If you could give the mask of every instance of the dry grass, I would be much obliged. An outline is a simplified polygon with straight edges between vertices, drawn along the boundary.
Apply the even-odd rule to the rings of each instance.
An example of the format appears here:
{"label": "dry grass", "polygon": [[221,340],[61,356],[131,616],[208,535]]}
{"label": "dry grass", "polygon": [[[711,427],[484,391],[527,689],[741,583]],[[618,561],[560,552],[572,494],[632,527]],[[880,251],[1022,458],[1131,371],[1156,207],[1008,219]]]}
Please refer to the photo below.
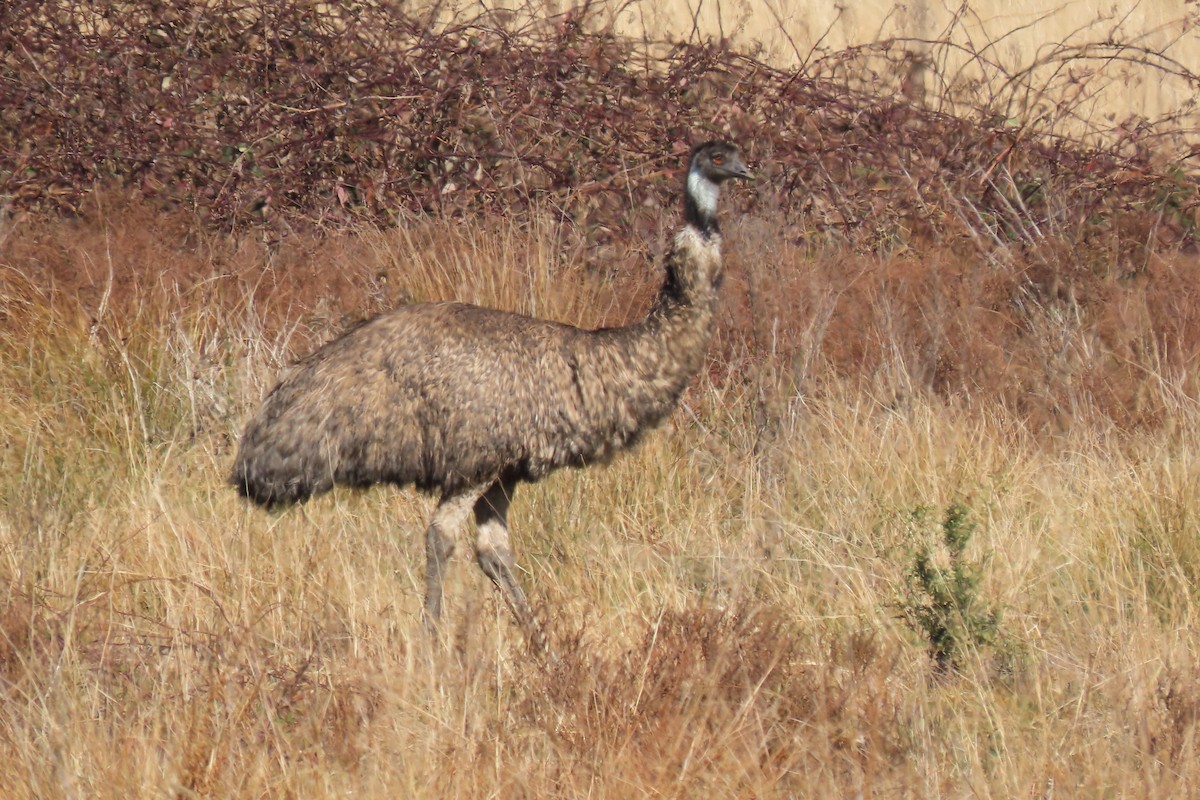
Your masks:
{"label": "dry grass", "polygon": [[[789,244],[772,218],[731,220],[726,317],[711,364],[666,429],[609,468],[560,474],[519,494],[512,525],[526,580],[551,633],[554,657],[530,658],[494,591],[463,558],[451,576],[451,647],[432,649],[419,628],[424,498],[394,491],[338,492],[274,517],[243,505],[223,483],[241,423],[283,364],[358,316],[405,300],[452,296],[586,324],[617,323],[641,311],[654,276],[632,286],[588,270],[585,252],[562,252],[556,227],[415,220],[398,230],[292,241],[282,251],[200,234],[185,222],[109,201],[93,222],[33,221],[7,232],[0,256],[0,470],[0,797],[632,797],[1181,797],[1200,779],[1197,766],[1200,413],[1192,394],[1196,336],[1166,337],[1160,317],[1197,267],[1187,256],[1155,257],[1144,279],[1076,281],[1074,300],[1028,293],[1027,262],[965,268],[945,252],[870,257]],[[931,539],[917,510],[964,502],[981,525],[969,556],[982,566],[980,596],[1004,611],[997,643],[972,649],[960,671],[942,677],[898,609],[915,548]],[[1101,412],[1087,374],[1157,412],[1142,419]],[[974,364],[973,391],[946,391],[937,364]],[[1055,373],[1054,353],[1078,366]]]}

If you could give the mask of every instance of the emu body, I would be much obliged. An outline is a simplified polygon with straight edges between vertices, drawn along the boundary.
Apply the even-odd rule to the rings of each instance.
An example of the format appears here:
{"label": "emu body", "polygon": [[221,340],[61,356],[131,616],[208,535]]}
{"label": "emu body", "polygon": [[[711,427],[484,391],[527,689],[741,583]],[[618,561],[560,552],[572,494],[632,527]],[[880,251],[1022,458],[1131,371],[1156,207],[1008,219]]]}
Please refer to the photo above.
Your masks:
{"label": "emu body", "polygon": [[442,495],[427,532],[426,620],[432,628],[440,616],[443,575],[457,531],[473,511],[477,522],[476,555],[480,567],[498,585],[518,620],[532,633],[533,616],[515,577],[507,530],[507,509],[517,482],[538,480],[559,467],[579,467],[613,457],[666,417],[702,364],[713,329],[721,274],[720,238],[714,215],[719,184],[730,177],[749,177],[733,146],[711,142],[694,150],[685,190],[685,224],[676,235],[666,261],[666,279],[646,319],[627,326],[590,330],[457,302],[405,305],[361,324],[298,363],[270,393],[245,429],[230,481],[246,497],[269,508],[296,502],[338,486],[410,485]]}
{"label": "emu body", "polygon": [[[354,486],[390,483],[453,494],[496,479],[537,480],[560,466],[581,466],[610,457],[667,415],[702,362],[712,325],[717,294],[707,276],[683,296],[659,302],[648,318],[629,327],[590,330],[455,302],[409,305],[366,322],[307,357],[271,392],[243,435],[234,474],[235,485],[254,501],[270,506],[300,501],[340,484]],[[720,269],[716,244],[684,229],[676,243],[691,264],[708,272]]]}

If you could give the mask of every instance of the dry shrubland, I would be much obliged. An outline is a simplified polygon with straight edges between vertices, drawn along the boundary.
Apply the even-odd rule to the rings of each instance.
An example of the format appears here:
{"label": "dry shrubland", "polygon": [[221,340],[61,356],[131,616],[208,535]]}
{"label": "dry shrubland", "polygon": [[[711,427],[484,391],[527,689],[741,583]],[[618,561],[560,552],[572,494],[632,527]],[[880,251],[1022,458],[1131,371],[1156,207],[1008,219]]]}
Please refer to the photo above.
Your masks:
{"label": "dry shrubland", "polygon": [[[0,418],[0,797],[258,796],[749,797],[1182,797],[1197,783],[1200,439],[1197,197],[1187,160],[1129,140],[1092,148],[978,111],[954,118],[906,96],[775,69],[718,46],[623,41],[576,14],[517,31],[488,18],[434,30],[380,2],[337,15],[316,4],[253,6],[213,3],[8,4],[0,15]],[[645,311],[670,225],[681,149],[711,135],[742,141],[762,179],[727,193],[724,313],[708,364],[665,429],[610,467],[561,474],[520,492],[511,514],[518,556],[551,640],[550,656],[530,655],[490,585],[461,562],[452,573],[449,646],[431,647],[419,624],[424,498],[390,490],[336,492],[276,516],[245,506],[224,483],[241,425],[283,366],[362,317],[406,302],[452,297],[585,325],[621,324]]]}

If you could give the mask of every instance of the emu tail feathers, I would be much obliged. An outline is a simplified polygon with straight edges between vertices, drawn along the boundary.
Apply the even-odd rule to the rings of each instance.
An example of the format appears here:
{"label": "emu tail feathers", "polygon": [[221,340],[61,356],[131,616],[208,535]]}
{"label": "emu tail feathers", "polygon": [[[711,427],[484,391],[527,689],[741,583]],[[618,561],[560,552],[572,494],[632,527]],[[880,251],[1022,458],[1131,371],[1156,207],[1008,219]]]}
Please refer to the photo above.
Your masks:
{"label": "emu tail feathers", "polygon": [[238,454],[229,483],[244,497],[258,505],[273,509],[305,501],[310,497],[328,490],[334,485],[332,479],[319,480],[301,470],[282,468],[278,454],[268,451],[249,452],[245,444]]}

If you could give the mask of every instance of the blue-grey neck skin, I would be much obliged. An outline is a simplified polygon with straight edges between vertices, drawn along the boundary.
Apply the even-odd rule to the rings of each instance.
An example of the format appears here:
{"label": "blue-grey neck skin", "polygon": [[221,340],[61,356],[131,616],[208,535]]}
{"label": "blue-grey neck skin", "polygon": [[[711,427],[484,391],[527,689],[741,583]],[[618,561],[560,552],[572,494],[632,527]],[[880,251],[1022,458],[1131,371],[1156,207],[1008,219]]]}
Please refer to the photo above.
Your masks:
{"label": "blue-grey neck skin", "polygon": [[684,215],[686,223],[695,228],[707,238],[719,233],[719,229],[716,218],[717,203],[719,196],[719,185],[704,176],[696,166],[692,164],[687,176],[685,190]]}

